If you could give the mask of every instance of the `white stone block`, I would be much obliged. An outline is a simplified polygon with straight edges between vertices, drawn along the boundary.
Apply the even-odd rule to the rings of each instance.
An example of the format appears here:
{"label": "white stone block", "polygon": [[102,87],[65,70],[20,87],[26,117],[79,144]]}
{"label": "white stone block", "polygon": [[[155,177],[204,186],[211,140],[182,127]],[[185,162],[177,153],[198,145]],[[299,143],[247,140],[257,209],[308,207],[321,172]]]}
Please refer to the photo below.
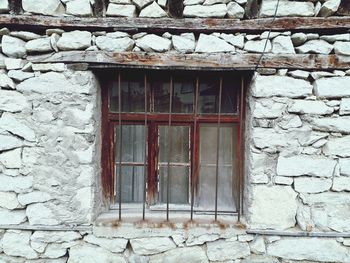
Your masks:
{"label": "white stone block", "polygon": [[341,176],[339,177],[334,177],[332,189],[334,191],[350,191],[350,177],[348,176]]}
{"label": "white stone block", "polygon": [[37,253],[30,247],[29,242],[31,234],[31,232],[27,231],[16,231],[12,232],[8,231],[4,234],[3,241],[3,249],[6,254],[12,256],[16,256],[23,257],[27,259],[34,259],[39,257]]}
{"label": "white stone block", "polygon": [[76,50],[85,49],[91,46],[91,33],[87,31],[82,31],[75,30],[75,31],[68,32],[64,32],[59,40],[58,39],[57,46],[60,50]]}
{"label": "white stone block", "polygon": [[195,43],[194,39],[190,39],[182,36],[178,36],[174,35],[173,37],[172,35],[172,43],[175,50],[182,53],[191,53],[194,51],[195,47]]}
{"label": "white stone block", "polygon": [[308,78],[310,74],[308,71],[299,70],[295,70],[293,71],[288,71],[288,75],[293,76],[291,77],[302,79],[306,79],[304,80],[308,79]]}
{"label": "white stone block", "polygon": [[188,246],[192,246],[204,244],[204,243],[214,241],[219,239],[221,237],[217,234],[203,234],[201,235],[189,235],[188,240],[187,238],[186,245]]}
{"label": "white stone block", "polygon": [[7,70],[20,69],[22,69],[25,65],[25,61],[21,59],[10,58],[6,58],[4,59],[4,63],[5,65]]}
{"label": "white stone block", "polygon": [[12,79],[18,82],[21,82],[29,78],[30,78],[34,77],[34,73],[29,72],[25,72],[21,70],[11,70],[8,72],[8,76]]}
{"label": "white stone block", "polygon": [[341,100],[339,114],[342,115],[350,115],[350,98],[344,98]]}
{"label": "white stone block", "polygon": [[291,185],[293,182],[294,181],[293,178],[281,176],[275,176],[274,179],[275,184],[286,185]]}
{"label": "white stone block", "polygon": [[272,53],[277,54],[295,54],[295,52],[293,44],[291,40],[290,36],[276,36],[272,41]]}
{"label": "white stone block", "polygon": [[300,33],[295,33],[291,35],[291,39],[294,46],[299,46],[303,44],[307,41],[307,35],[305,33],[299,32]]}
{"label": "white stone block", "polygon": [[26,31],[11,31],[10,33],[10,37],[11,36],[22,39],[23,40],[28,41],[40,38],[43,37],[40,35],[32,32]]}
{"label": "white stone block", "polygon": [[280,176],[289,176],[293,177],[300,176],[304,176],[327,177],[332,177],[336,165],[336,161],[328,158],[315,156],[303,155],[299,155],[297,156],[287,157],[279,156],[277,164],[277,174]]}
{"label": "white stone block", "polygon": [[71,231],[63,231],[65,232],[59,231],[35,231],[31,237],[31,241],[35,242],[48,243],[64,243],[69,242],[80,239],[82,237],[79,233]]}
{"label": "white stone block", "polygon": [[309,120],[309,121],[313,128],[319,130],[328,132],[332,132],[349,133],[350,129],[350,118],[349,116],[345,116],[343,117],[338,117],[314,118]]}
{"label": "white stone block", "polygon": [[335,54],[341,55],[350,56],[350,42],[342,42],[338,41],[334,43],[334,48]]}
{"label": "white stone block", "polygon": [[217,240],[219,241],[209,242],[207,244],[207,255],[209,260],[212,261],[220,261],[222,262],[226,260],[232,260],[245,257],[249,255],[250,254],[250,250],[249,245],[245,242],[233,241]]}
{"label": "white stone block", "polygon": [[9,5],[8,0],[0,0],[0,13],[7,13],[9,10]]}
{"label": "white stone block", "polygon": [[49,52],[53,51],[52,47],[51,46],[51,42],[49,37],[45,37],[47,38],[41,38],[28,41],[25,46],[27,52]]}
{"label": "white stone block", "polygon": [[205,251],[200,247],[196,246],[194,247],[190,247],[178,248],[167,251],[161,254],[155,255],[151,257],[149,262],[152,263],[157,263],[161,262],[174,263],[184,262],[193,263],[208,263],[208,260]]}
{"label": "white stone block", "polygon": [[136,45],[145,51],[150,52],[154,51],[157,52],[164,52],[170,50],[171,46],[171,41],[168,39],[158,36],[154,34],[148,34],[141,38],[137,39],[136,40]]}
{"label": "white stone block", "polygon": [[224,4],[217,4],[209,6],[197,5],[188,5],[184,7],[183,16],[186,17],[190,17],[209,18],[216,18],[214,17],[220,18],[224,18],[227,13],[227,6]]}
{"label": "white stone block", "polygon": [[323,101],[300,100],[293,100],[291,104],[288,107],[288,111],[292,113],[305,114],[325,115],[333,113],[334,109],[332,107],[328,107]]}
{"label": "white stone block", "polygon": [[67,14],[69,14],[79,16],[92,16],[93,12],[92,13],[92,8],[90,2],[90,0],[73,0],[66,3],[66,10]]}
{"label": "white stone block", "polygon": [[252,112],[253,117],[258,118],[272,118],[272,119],[276,118],[281,117],[283,113],[285,110],[286,106],[284,103],[280,103],[270,99],[260,99],[255,102],[254,109]]}
{"label": "white stone block", "polygon": [[350,159],[339,159],[340,173],[341,175],[350,176]]}
{"label": "white stone block", "polygon": [[328,0],[323,3],[321,8],[318,14],[318,16],[327,17],[333,15],[338,9],[341,2],[341,0]]}
{"label": "white stone block", "polygon": [[108,239],[106,238],[98,238],[92,235],[88,235],[84,237],[84,241],[85,241],[92,244],[97,245],[114,253],[119,253],[123,252],[126,248],[128,241],[127,239],[119,238]]}
{"label": "white stone block", "polygon": [[259,236],[257,237],[256,237],[254,241],[249,243],[250,248],[251,252],[251,253],[256,254],[265,254],[266,252],[266,250],[264,238],[265,237]]}
{"label": "white stone block", "polygon": [[47,258],[54,259],[59,258],[63,256],[67,253],[67,249],[60,244],[48,244],[45,250],[44,255]]}
{"label": "white stone block", "polygon": [[200,34],[195,51],[197,53],[211,53],[230,52],[234,52],[235,50],[234,46],[233,46],[229,44],[225,41],[217,37],[212,35]]}
{"label": "white stone block", "polygon": [[26,140],[32,142],[36,140],[35,132],[21,121],[17,119],[15,114],[9,113],[5,113],[1,116],[0,121],[0,127],[4,130],[5,130]]}
{"label": "white stone block", "polygon": [[130,242],[131,245],[133,250],[136,254],[145,255],[150,255],[164,252],[165,251],[172,249],[176,247],[175,243],[169,238],[167,237],[152,237],[148,238],[141,238],[131,239]]}
{"label": "white stone block", "polygon": [[0,175],[0,191],[5,191],[3,192],[12,191],[18,193],[24,193],[30,191],[32,187],[33,183],[33,178],[30,176],[20,176],[12,177],[8,176]]}
{"label": "white stone block", "polygon": [[139,17],[160,18],[162,17],[166,17],[169,15],[157,4],[158,3],[154,1],[153,3],[149,5],[142,9],[139,15]]}
{"label": "white stone block", "polygon": [[249,52],[258,53],[268,53],[270,52],[272,48],[271,41],[269,40],[250,40],[245,43],[244,50]]}
{"label": "white stone block", "polygon": [[26,51],[25,44],[27,43],[22,40],[11,36],[6,35],[2,37],[2,43],[1,41],[2,48],[2,52],[6,55],[10,57],[17,58],[21,58],[25,56],[26,55]]}
{"label": "white stone block", "polygon": [[331,179],[317,178],[309,178],[302,177],[298,178],[294,178],[294,190],[300,193],[319,193],[327,191],[331,188],[332,184],[332,180]]}
{"label": "white stone block", "polygon": [[300,227],[303,231],[312,231],[315,226],[315,225],[312,219],[310,207],[302,204],[299,204],[297,211],[297,217],[296,215],[297,222]]}
{"label": "white stone block", "polygon": [[[22,167],[22,161],[21,157],[22,151],[21,149],[16,149],[12,150],[0,153],[0,163],[5,167],[11,169],[18,169]],[[1,119],[0,121],[0,128],[1,126]]]}
{"label": "white stone block", "polygon": [[0,224],[3,225],[18,225],[25,222],[27,218],[24,210],[11,210],[0,208]]}
{"label": "white stone block", "polygon": [[302,126],[302,122],[299,116],[297,115],[284,115],[283,117],[278,120],[277,125],[283,129],[285,130],[289,130],[293,128],[297,128]]}
{"label": "white stone block", "polygon": [[297,52],[298,53],[306,54],[307,53],[326,54],[330,54],[333,49],[333,45],[332,45],[327,42],[323,40],[312,40],[308,41],[302,45],[295,48],[295,49]]}
{"label": "white stone block", "polygon": [[[309,2],[299,2],[285,1],[281,1],[278,6],[277,12],[276,15],[277,17],[288,16],[314,16],[314,7],[313,3]],[[260,9],[260,17],[271,17],[275,15],[278,0],[264,0]]]}
{"label": "white stone block", "polygon": [[329,98],[350,97],[350,90],[349,86],[350,80],[350,76],[345,76],[347,77],[341,77],[323,78],[319,79],[314,82],[314,88],[315,92],[318,97],[327,98]]}
{"label": "white stone block", "polygon": [[244,35],[241,34],[237,35],[222,33],[220,34],[220,38],[224,39],[227,42],[232,45],[241,49],[243,49],[244,45]]}
{"label": "white stone block", "polygon": [[128,51],[132,50],[135,41],[128,37],[116,38],[112,38],[108,36],[100,36],[96,38],[96,44],[98,48],[105,51],[114,52]]}
{"label": "white stone block", "polygon": [[273,186],[271,187],[263,185],[256,186],[252,186],[251,193],[251,204],[248,210],[247,218],[250,228],[255,229],[278,229],[280,230],[294,227],[297,207],[296,194],[292,188],[288,186]]}
{"label": "white stone block", "polygon": [[350,33],[346,33],[344,34],[327,35],[324,35],[320,36],[320,39],[324,40],[330,43],[333,43],[337,41],[350,41]]}
{"label": "white stone block", "polygon": [[34,203],[45,202],[53,199],[53,197],[51,197],[51,195],[45,192],[38,191],[34,191],[32,192],[23,194],[19,194],[18,196],[18,200],[20,204],[24,206],[30,204]]}
{"label": "white stone block", "polygon": [[312,85],[308,82],[304,80],[291,78],[286,76],[264,76],[258,75],[255,79],[252,85],[252,95],[255,97],[268,97],[277,96],[294,98],[303,97],[312,94]]}
{"label": "white stone block", "polygon": [[24,11],[37,14],[50,15],[56,16],[65,14],[65,9],[63,5],[60,0],[22,0],[22,6],[24,10]]}
{"label": "white stone block", "polygon": [[11,90],[15,89],[15,85],[12,79],[9,77],[4,73],[0,73],[0,88],[9,89],[13,89]]}
{"label": "white stone block", "polygon": [[31,204],[27,206],[26,213],[30,225],[57,225],[60,223],[57,219],[57,217],[55,213],[49,207],[42,203],[34,203],[36,204]]}
{"label": "white stone block", "polygon": [[5,208],[11,210],[15,209],[20,207],[20,204],[18,202],[16,193],[10,192],[0,192],[0,207]]}
{"label": "white stone block", "polygon": [[229,2],[227,5],[227,16],[230,18],[238,19],[242,19],[244,16],[245,11],[243,7],[241,7],[238,3],[234,2]]}

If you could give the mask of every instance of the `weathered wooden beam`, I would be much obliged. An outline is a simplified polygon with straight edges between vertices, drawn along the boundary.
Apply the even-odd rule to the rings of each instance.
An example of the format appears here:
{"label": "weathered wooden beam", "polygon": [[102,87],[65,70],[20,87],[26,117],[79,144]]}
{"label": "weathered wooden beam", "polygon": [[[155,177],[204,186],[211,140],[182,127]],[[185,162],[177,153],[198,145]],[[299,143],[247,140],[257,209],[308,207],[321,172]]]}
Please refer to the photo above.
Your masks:
{"label": "weathered wooden beam", "polygon": [[142,31],[149,32],[178,32],[176,31],[184,32],[188,31],[195,32],[259,32],[271,29],[274,31],[282,31],[286,30],[299,31],[328,31],[332,32],[339,31],[347,31],[350,27],[350,16],[344,17],[331,17],[327,18],[313,17],[302,17],[278,18],[273,21],[271,18],[245,20],[227,19],[211,19],[189,18],[182,19],[164,18],[160,19],[146,18],[113,18],[109,17],[99,18],[58,17],[19,15],[0,15],[0,22],[1,26],[14,27],[42,29],[60,27],[69,30],[74,29],[97,30],[107,30],[105,31],[119,30],[131,32],[138,32]]}
{"label": "weathered wooden beam", "polygon": [[[153,53],[127,52],[114,53],[98,51],[68,51],[64,52],[35,56],[30,56],[26,59],[34,63],[56,63],[60,62],[69,63],[88,63],[92,68],[105,67],[120,67],[141,68],[164,69],[181,69],[204,70],[254,70],[260,58],[261,54],[187,54]],[[292,54],[288,55],[270,54],[265,54],[260,63],[260,68],[293,69],[314,69],[318,70],[345,69],[350,69],[350,56],[328,55],[304,54]]]}

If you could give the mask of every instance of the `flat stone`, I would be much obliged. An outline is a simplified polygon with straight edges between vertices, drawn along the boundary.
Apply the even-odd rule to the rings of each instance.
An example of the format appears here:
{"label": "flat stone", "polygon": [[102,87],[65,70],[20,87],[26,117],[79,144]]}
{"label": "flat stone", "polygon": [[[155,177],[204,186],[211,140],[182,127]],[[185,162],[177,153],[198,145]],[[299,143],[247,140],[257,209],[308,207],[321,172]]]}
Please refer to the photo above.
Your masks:
{"label": "flat stone", "polygon": [[229,44],[225,41],[219,38],[212,35],[200,34],[195,51],[197,53],[209,53],[230,52],[234,52],[235,50],[234,46],[233,46]]}
{"label": "flat stone", "polygon": [[153,2],[153,0],[132,0],[135,5],[140,9],[144,8],[144,7]]}
{"label": "flat stone", "polygon": [[350,115],[350,98],[344,98],[341,100],[339,114],[342,115]]}
{"label": "flat stone", "polygon": [[350,136],[345,136],[341,138],[330,138],[328,142],[323,149],[324,154],[330,156],[350,157]]}
{"label": "flat stone", "polygon": [[268,53],[270,52],[272,48],[271,41],[269,40],[250,40],[245,43],[244,50],[245,50],[249,52],[260,53],[265,52],[263,53]]}
{"label": "flat stone", "polygon": [[333,113],[334,109],[333,108],[328,106],[322,101],[301,100],[293,100],[291,104],[288,107],[288,112],[302,114],[307,114],[324,115]]}
{"label": "flat stone", "polygon": [[24,10],[24,11],[36,14],[50,15],[57,16],[65,14],[65,9],[63,5],[60,0],[22,0],[22,6]]}
{"label": "flat stone", "polygon": [[280,263],[280,261],[276,258],[270,256],[264,255],[255,255],[253,254],[241,260],[240,263]]}
{"label": "flat stone", "polygon": [[[18,148],[19,149],[9,150],[11,151],[2,152],[0,155],[0,162],[5,168],[12,169],[18,169],[22,167],[22,160],[21,158],[22,150]],[[0,124],[1,126],[1,122]]]}
{"label": "flat stone", "polygon": [[230,1],[228,0],[205,0],[203,4],[203,5],[207,5],[207,6],[215,4],[222,3],[226,4]]}
{"label": "flat stone", "polygon": [[341,0],[328,0],[323,3],[321,8],[317,16],[328,17],[334,14],[338,9],[341,2]]}
{"label": "flat stone", "polygon": [[281,35],[284,36],[291,36],[291,32],[290,31],[280,32],[265,31],[260,35],[260,39],[272,39],[276,37]]}
{"label": "flat stone", "polygon": [[208,259],[204,250],[200,247],[186,247],[182,248],[176,248],[154,256],[150,257],[150,259],[149,263],[167,262],[168,263],[188,262],[195,263],[208,263]]}
{"label": "flat stone", "polygon": [[25,65],[25,61],[21,59],[10,58],[6,58],[4,59],[4,63],[5,65],[7,70],[22,69]]}
{"label": "flat stone", "polygon": [[128,33],[119,31],[115,31],[117,32],[109,32],[105,34],[107,37],[112,38],[121,38],[130,37],[130,35]]}
{"label": "flat stone", "polygon": [[306,54],[306,53],[325,54],[327,55],[330,54],[333,49],[333,45],[332,45],[327,42],[323,40],[311,40],[309,41],[308,41],[302,45],[295,48],[295,49],[297,52],[298,53]]}
{"label": "flat stone", "polygon": [[25,31],[12,31],[11,33],[10,31],[10,36],[22,39],[23,40],[28,41],[36,39],[41,38],[41,35],[31,32]]}
{"label": "flat stone", "polygon": [[229,18],[242,19],[244,16],[245,11],[243,7],[241,7],[238,3],[234,2],[229,2],[227,5],[227,15]]}
{"label": "flat stone", "polygon": [[[11,210],[0,208],[0,224],[5,225],[18,225],[25,222],[27,218],[24,210]],[[1,177],[0,180],[1,182]]]}
{"label": "flat stone", "polygon": [[113,52],[128,51],[132,50],[135,41],[128,37],[117,38],[113,38],[106,36],[100,36],[96,38],[96,44],[99,49],[106,51]]}
{"label": "flat stone", "polygon": [[315,93],[318,97],[325,98],[335,98],[350,97],[350,89],[348,88],[348,84],[350,81],[350,76],[345,76],[347,77],[341,77],[323,78],[319,79],[314,82],[314,87]]}
{"label": "flat stone", "polygon": [[251,252],[251,253],[256,254],[264,254],[266,253],[266,249],[265,244],[264,237],[260,236],[258,236],[251,242],[249,244]]}
{"label": "flat stone", "polygon": [[6,192],[10,192],[10,191],[18,193],[23,193],[28,192],[32,189],[33,183],[33,177],[31,176],[18,176],[14,177],[2,175],[0,175],[0,191]]}
{"label": "flat stone", "polygon": [[285,115],[280,119],[278,120],[277,125],[283,129],[288,130],[293,128],[297,128],[302,126],[302,122],[299,116],[295,115]]}
{"label": "flat stone", "polygon": [[307,33],[306,36],[307,36],[307,40],[318,40],[320,37],[318,33]]}
{"label": "flat stone", "polygon": [[0,13],[7,13],[9,10],[9,5],[8,0],[0,0]]}
{"label": "flat stone", "polygon": [[188,5],[184,7],[183,16],[186,17],[190,17],[209,18],[222,18],[226,16],[228,9],[227,11],[227,6],[224,4],[216,4],[214,5],[209,6],[197,5]]}
{"label": "flat stone", "polygon": [[114,253],[119,253],[123,252],[126,248],[128,241],[127,239],[119,238],[108,239],[106,238],[98,238],[92,235],[88,235],[84,237],[84,241],[85,241],[92,244],[97,245]]}
{"label": "flat stone", "polygon": [[[314,7],[313,3],[309,2],[301,2],[281,1],[283,2],[279,3],[276,15],[277,17],[290,16],[314,16]],[[260,17],[270,17],[274,16],[276,9],[278,0],[264,0],[262,3],[260,10]]]}
{"label": "flat stone", "polygon": [[348,176],[341,176],[339,177],[334,177],[332,189],[334,191],[350,191],[350,177]]}
{"label": "flat stone", "polygon": [[13,37],[6,35],[2,37],[2,43],[1,41],[2,48],[2,52],[9,57],[20,58],[24,57],[26,54],[26,50],[25,46],[26,42],[18,38]]}
{"label": "flat stone", "polygon": [[15,85],[11,78],[9,78],[6,74],[2,73],[0,73],[0,87],[4,89],[13,89],[11,90],[15,89]]}
{"label": "flat stone", "polygon": [[141,11],[139,15],[139,17],[144,17],[155,18],[166,17],[169,15],[157,4],[158,3],[154,1],[153,3],[147,6],[143,9]]}
{"label": "flat stone", "polygon": [[268,97],[277,96],[295,98],[300,97],[304,97],[308,95],[312,94],[312,85],[307,81],[299,79],[295,79],[290,77],[284,76],[264,76],[258,75],[255,79],[254,83],[252,85],[252,95],[255,97]]}
{"label": "flat stone", "polygon": [[233,241],[217,240],[219,241],[209,242],[207,244],[207,255],[209,260],[212,261],[220,261],[222,262],[226,260],[232,260],[240,258],[243,258],[249,255],[250,255],[250,250],[249,245],[245,242]]}
{"label": "flat stone", "polygon": [[293,177],[302,176],[331,177],[332,177],[336,165],[336,161],[328,158],[322,157],[313,156],[305,155],[299,155],[297,156],[287,157],[279,156],[277,164],[277,174],[280,176],[289,176]]}
{"label": "flat stone", "polygon": [[66,3],[66,13],[69,14],[77,16],[92,16],[93,12],[92,13],[92,8],[90,2],[90,0],[73,0]]}
{"label": "flat stone", "polygon": [[199,5],[203,3],[205,1],[203,0],[184,0],[184,2],[183,2],[185,6],[192,5]]}
{"label": "flat stone", "polygon": [[314,72],[310,72],[312,73],[310,74],[313,79],[315,80],[326,77],[332,77],[337,76],[334,73],[325,71],[312,71]]}
{"label": "flat stone", "polygon": [[304,33],[295,33],[291,35],[291,39],[294,46],[299,46],[303,44],[307,41],[307,35]]}
{"label": "flat stone", "polygon": [[11,70],[8,72],[8,76],[12,79],[18,82],[20,82],[29,78],[34,77],[34,73],[29,72],[25,72],[21,70]]}
{"label": "flat stone", "polygon": [[276,36],[272,41],[272,53],[277,54],[295,54],[295,52],[293,44],[290,37],[288,36]]}
{"label": "flat stone", "polygon": [[66,65],[62,63],[34,63],[36,64],[32,64],[32,67],[31,65],[33,71],[47,72],[51,71],[58,72],[62,72],[66,70]]}
{"label": "flat stone", "polygon": [[86,244],[80,244],[70,248],[69,255],[68,263],[82,263],[80,262],[89,263],[95,263],[97,258],[99,262],[118,263],[126,263],[126,261],[123,256],[114,254],[105,249],[102,248],[97,246]]}
{"label": "flat stone", "polygon": [[29,204],[41,202],[45,202],[54,199],[51,195],[45,192],[38,191],[34,191],[32,192],[23,194],[19,194],[18,196],[18,200],[21,205],[25,206]]}
{"label": "flat stone", "polygon": [[334,43],[334,48],[335,54],[341,55],[350,56],[350,42],[344,42],[338,41]]}
{"label": "flat stone", "polygon": [[342,117],[334,117],[318,118],[310,119],[309,122],[312,126],[314,129],[322,131],[331,132],[337,132],[349,134],[350,132],[350,117],[346,116]]}
{"label": "flat stone", "polygon": [[48,244],[45,250],[44,254],[45,258],[47,258],[54,259],[59,258],[67,254],[67,249],[60,244]]}
{"label": "flat stone", "polygon": [[281,176],[275,176],[274,179],[275,184],[284,185],[291,185],[293,182],[294,181],[293,178]]}
{"label": "flat stone", "polygon": [[24,145],[23,141],[11,135],[1,135],[0,133],[0,151],[10,150],[21,147]]}
{"label": "flat stone", "polygon": [[350,176],[350,159],[339,159],[340,173],[342,175],[346,176]]}
{"label": "flat stone", "polygon": [[81,236],[78,232],[70,231],[63,231],[65,232],[59,231],[35,231],[31,237],[31,241],[35,242],[48,243],[64,243],[73,241],[77,240],[81,238]]}
{"label": "flat stone", "polygon": [[194,51],[195,47],[195,41],[194,39],[190,39],[185,37],[179,36],[174,35],[173,37],[172,35],[172,43],[174,47],[175,50],[182,53],[191,53]]}
{"label": "flat stone", "polygon": [[176,247],[175,243],[169,238],[167,237],[152,237],[148,238],[143,238],[131,239],[130,242],[131,246],[133,250],[136,254],[145,255],[150,255],[164,252],[165,251],[172,249]]}
{"label": "flat stone", "polygon": [[300,193],[319,193],[327,191],[331,188],[332,184],[332,179],[317,178],[312,178],[302,177],[298,178],[294,178],[294,190]]}
{"label": "flat stone", "polygon": [[0,127],[4,130],[5,130],[22,138],[28,141],[35,141],[36,137],[34,131],[22,122],[17,119],[16,120],[15,114],[7,113],[5,113],[1,116],[0,121]]}
{"label": "flat stone", "polygon": [[192,246],[201,245],[205,243],[217,240],[220,238],[219,234],[203,234],[199,235],[189,235],[188,239],[186,241],[186,245],[188,246]]}
{"label": "flat stone", "polygon": [[57,217],[53,211],[43,203],[34,203],[36,204],[31,204],[27,206],[26,213],[30,225],[57,225],[60,223],[57,219]]}
{"label": "flat stone", "polygon": [[284,111],[285,111],[286,105],[282,103],[277,102],[270,99],[260,99],[256,101],[254,106],[255,106],[254,110],[252,112],[253,116],[257,118],[268,118],[268,119],[272,118],[272,119],[276,118],[281,117]]}
{"label": "flat stone", "polygon": [[4,234],[3,241],[3,249],[4,251],[7,255],[23,257],[27,259],[34,259],[39,257],[37,253],[30,246],[29,242],[31,234],[31,232],[29,231],[18,231],[12,232],[8,231]]}
{"label": "flat stone", "polygon": [[299,260],[307,260],[319,262],[343,262],[350,261],[350,256],[348,248],[344,247],[340,244],[334,239],[330,239],[310,238],[303,237],[293,238],[287,237],[270,244],[267,248],[267,253],[273,256],[286,259]]}
{"label": "flat stone", "polygon": [[143,50],[149,52],[155,51],[156,52],[164,52],[170,50],[171,46],[171,41],[168,39],[158,36],[154,34],[148,34],[141,38],[137,39],[136,40],[136,45],[142,49]]}
{"label": "flat stone", "polygon": [[221,38],[230,44],[241,49],[243,49],[244,45],[244,36],[240,34],[239,35],[235,35],[231,34],[222,33],[220,34],[220,38]]}
{"label": "flat stone", "polygon": [[61,38],[59,39],[57,43],[57,47],[61,50],[76,50],[85,49],[91,46],[91,33],[87,31],[81,31],[75,30],[77,31],[65,32],[63,33]]}
{"label": "flat stone", "polygon": [[350,41],[350,33],[346,33],[344,34],[327,35],[324,35],[320,36],[320,39],[324,40],[330,43],[333,43],[337,41]]}
{"label": "flat stone", "polygon": [[[17,199],[17,197],[16,193],[10,192],[0,192],[0,207],[5,208],[11,210],[15,209],[20,207],[20,205]],[[0,156],[1,158],[1,154]]]}
{"label": "flat stone", "polygon": [[288,75],[293,76],[291,77],[302,79],[306,79],[304,80],[308,79],[308,78],[310,74],[308,71],[299,70],[295,70],[293,71],[288,71]]}

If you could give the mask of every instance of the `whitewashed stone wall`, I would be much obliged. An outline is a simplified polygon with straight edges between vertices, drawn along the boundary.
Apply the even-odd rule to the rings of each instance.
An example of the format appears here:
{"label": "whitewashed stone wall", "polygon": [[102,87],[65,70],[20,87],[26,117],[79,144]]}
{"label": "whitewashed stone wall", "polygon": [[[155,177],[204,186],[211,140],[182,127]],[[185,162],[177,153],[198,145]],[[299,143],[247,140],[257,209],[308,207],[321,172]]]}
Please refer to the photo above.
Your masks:
{"label": "whitewashed stone wall", "polygon": [[[207,18],[211,17],[220,18],[230,18],[241,19],[245,18],[245,13],[249,7],[245,8],[248,0],[183,0],[184,7],[183,14],[184,17],[196,17]],[[54,16],[94,16],[93,8],[95,4],[95,0],[22,0],[22,10],[24,14],[36,14]],[[155,18],[168,17],[167,6],[167,0],[108,0],[105,12],[105,16],[130,17],[144,17]],[[296,2],[287,0],[281,0],[276,14],[278,17],[287,16],[316,16],[327,17],[336,14],[340,4],[341,0],[301,1]],[[263,0],[259,13],[259,17],[270,17],[274,16],[277,4],[277,0]],[[10,13],[9,0],[0,0],[0,13]]]}
{"label": "whitewashed stone wall", "polygon": [[[104,210],[100,187],[100,88],[96,76],[91,71],[71,71],[66,64],[47,64],[29,63],[27,55],[72,50],[134,51],[191,53],[236,52],[260,53],[268,34],[253,35],[245,34],[202,34],[197,38],[190,32],[179,35],[157,35],[142,33],[130,35],[124,32],[94,33],[81,31],[67,32],[60,30],[48,30],[44,36],[30,32],[1,30],[0,79],[0,230],[0,262],[246,262],[350,262],[350,238],[289,237],[264,235],[248,235],[245,230],[268,229],[286,231],[291,235],[297,231],[340,234],[350,232],[350,100],[350,71],[336,71],[271,70],[270,75],[256,74],[249,89],[248,99],[246,176],[243,226],[191,225],[133,224],[121,223],[114,226],[94,225],[96,216]],[[268,52],[281,54],[312,53],[350,55],[350,34],[325,35],[283,32],[270,34]]]}

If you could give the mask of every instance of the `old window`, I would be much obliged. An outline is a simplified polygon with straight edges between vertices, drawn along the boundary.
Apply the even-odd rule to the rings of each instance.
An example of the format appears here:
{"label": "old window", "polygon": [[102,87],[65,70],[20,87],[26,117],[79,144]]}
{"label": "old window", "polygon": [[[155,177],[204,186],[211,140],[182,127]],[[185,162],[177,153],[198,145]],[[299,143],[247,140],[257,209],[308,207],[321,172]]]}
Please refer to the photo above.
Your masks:
{"label": "old window", "polygon": [[103,157],[104,179],[111,201],[111,207],[119,209],[120,218],[124,209],[134,208],[145,216],[153,211],[165,211],[167,220],[173,211],[189,212],[192,220],[194,214],[213,214],[216,220],[218,214],[235,214],[240,210],[241,182],[241,146],[243,77],[234,73],[185,71],[168,71],[154,70],[144,71],[130,70],[113,71],[105,80],[103,92]]}

